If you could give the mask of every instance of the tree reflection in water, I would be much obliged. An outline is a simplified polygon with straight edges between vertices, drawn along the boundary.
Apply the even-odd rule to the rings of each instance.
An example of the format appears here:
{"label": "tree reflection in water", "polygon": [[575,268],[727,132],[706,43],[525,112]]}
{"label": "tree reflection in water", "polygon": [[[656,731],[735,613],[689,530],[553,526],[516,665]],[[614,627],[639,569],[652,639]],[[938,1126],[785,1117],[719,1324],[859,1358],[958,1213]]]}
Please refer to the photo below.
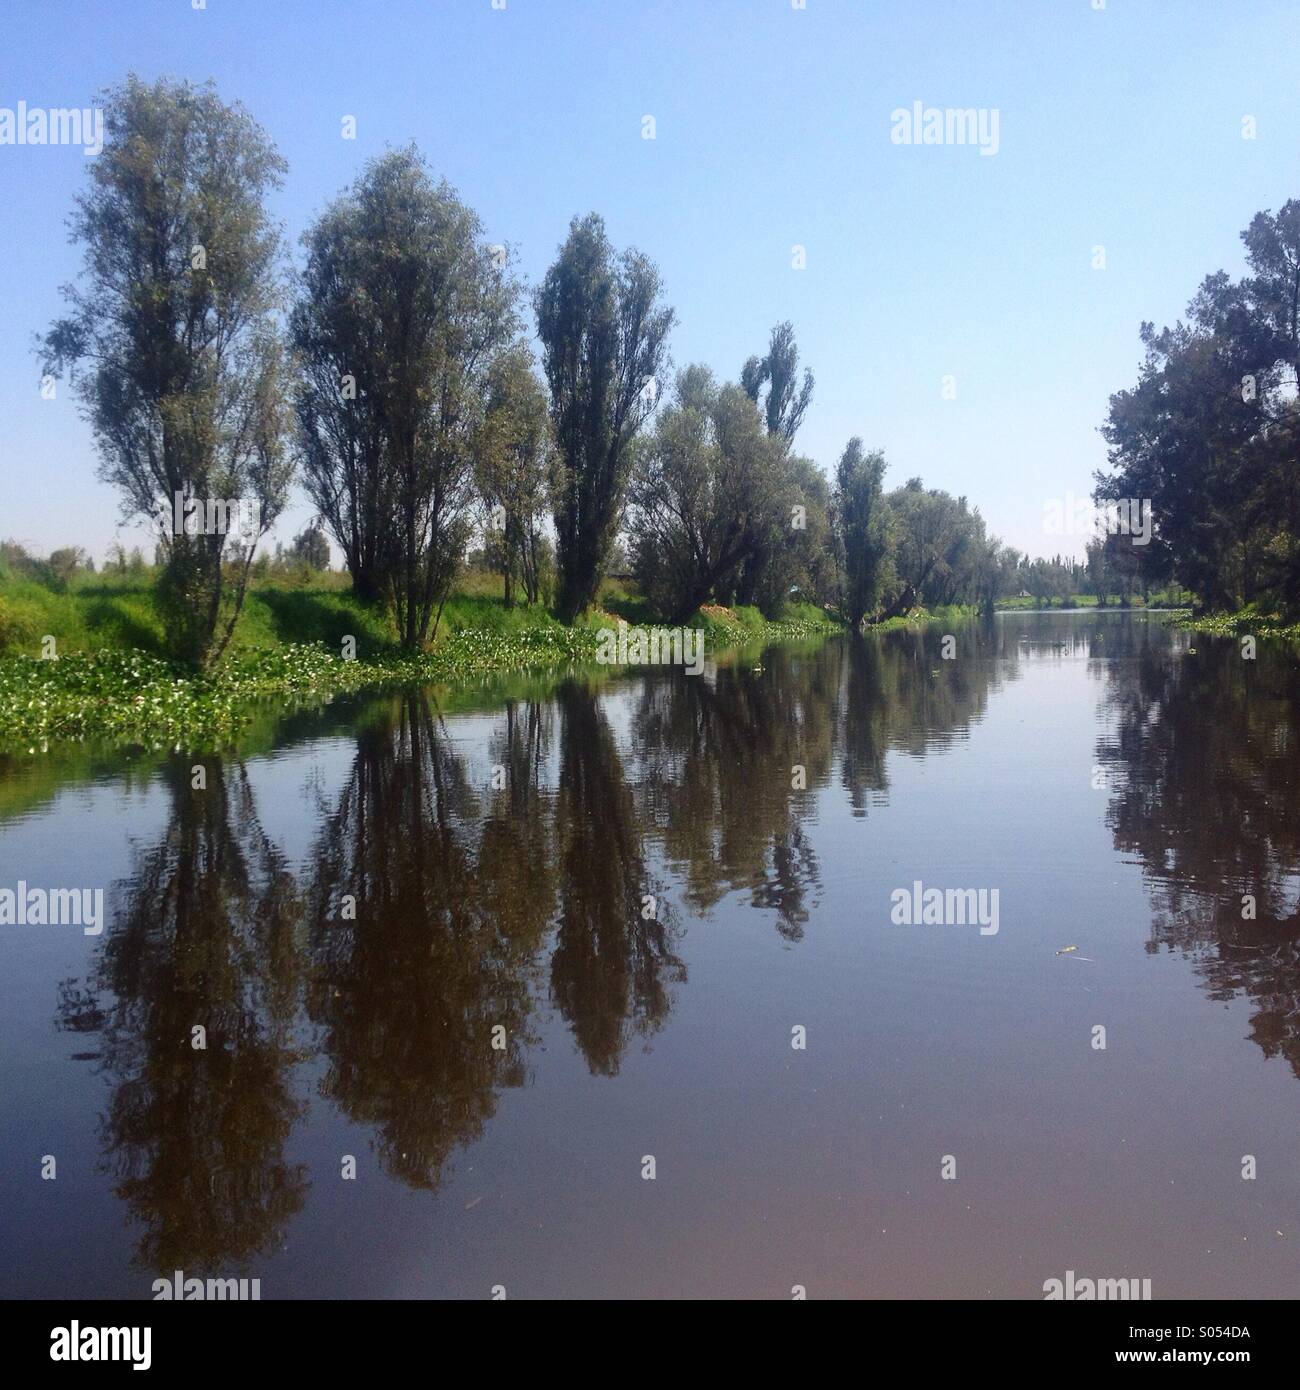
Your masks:
{"label": "tree reflection in water", "polygon": [[[1175,949],[1193,958],[1211,999],[1226,1000],[1243,993],[1253,1002],[1251,1036],[1268,1057],[1282,1056],[1300,1077],[1300,818],[1295,811],[1296,788],[1300,785],[1300,675],[1290,651],[1261,642],[1256,659],[1244,660],[1238,642],[1197,635],[1194,653],[1182,637],[1172,660],[1164,644],[1143,646],[1132,661],[1109,663],[1107,701],[1115,729],[1098,743],[1097,760],[1109,769],[1114,787],[1107,816],[1118,849],[1141,858],[1154,909],[1148,950]],[[1253,899],[1254,918],[1242,914],[1246,897]]]}
{"label": "tree reflection in water", "polygon": [[[301,1208],[308,1182],[303,1168],[286,1162],[283,1149],[300,1111],[291,1086],[303,951],[298,929],[302,906],[292,875],[259,823],[244,765],[202,758],[206,789],[194,789],[193,759],[173,756],[160,773],[170,804],[166,830],[156,844],[137,850],[131,876],[112,896],[121,903],[104,938],[97,979],[88,991],[65,987],[61,1015],[64,1025],[78,1032],[98,1031],[102,1041],[100,1066],[112,1087],[102,1126],[103,1161],[133,1221],[145,1228],[136,1255],[138,1265],[156,1271],[222,1272],[230,1261],[245,1262],[277,1241],[291,1216]],[[196,1025],[206,1030],[206,1048],[191,1046]]]}
{"label": "tree reflection in water", "polygon": [[[861,819],[889,797],[889,754],[919,757],[963,740],[1022,660],[1087,660],[1110,724],[1095,753],[1112,774],[1107,819],[1117,849],[1142,861],[1154,907],[1150,947],[1191,955],[1212,999],[1250,996],[1254,1041],[1300,1074],[1300,828],[1292,807],[1300,775],[1299,686],[1289,655],[1264,646],[1251,664],[1233,643],[1178,639],[1151,623],[1111,621],[1083,629],[1064,618],[1022,632],[1019,619],[960,627],[952,660],[937,629],[839,641],[722,662],[699,678],[648,670],[600,684],[572,676],[492,707],[488,731],[446,723],[427,691],[370,701],[346,727],[353,748],[338,790],[323,797],[300,883],[263,827],[245,763],[205,757],[206,790],[192,789],[192,759],[170,757],[159,774],[171,811],[157,842],[136,850],[90,984],[64,982],[59,1024],[83,1037],[112,1088],[102,1124],[103,1160],[142,1235],[136,1260],[153,1270],[222,1273],[277,1244],[304,1198],[309,1178],[284,1155],[301,1108],[294,1089],[295,1062],[320,1058],[320,1093],[373,1136],[378,1164],[408,1187],[436,1191],[458,1152],[482,1136],[504,1090],[524,1085],[550,1010],[560,1018],[593,1075],[616,1076],[630,1047],[663,1029],[687,974],[680,954],[684,920],[704,918],[728,895],[755,908],[791,944],[813,930],[822,881],[817,820],[827,800]],[[207,1050],[190,1048],[194,1026],[207,1028]],[[1254,897],[1255,919],[1242,919],[1242,896]]]}

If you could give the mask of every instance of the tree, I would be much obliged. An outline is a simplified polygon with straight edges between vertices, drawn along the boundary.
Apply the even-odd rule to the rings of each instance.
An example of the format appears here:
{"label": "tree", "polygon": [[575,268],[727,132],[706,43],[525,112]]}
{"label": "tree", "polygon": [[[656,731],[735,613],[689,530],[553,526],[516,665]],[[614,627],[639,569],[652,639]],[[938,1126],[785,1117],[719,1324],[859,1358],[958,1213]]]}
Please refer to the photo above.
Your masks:
{"label": "tree", "polygon": [[1135,580],[1144,586],[1173,577],[1195,592],[1205,609],[1229,609],[1260,600],[1300,611],[1300,417],[1295,400],[1300,371],[1300,203],[1292,199],[1278,213],[1260,212],[1242,235],[1250,274],[1236,283],[1224,271],[1207,276],[1188,307],[1186,320],[1160,330],[1145,322],[1140,333],[1146,351],[1136,387],[1113,394],[1103,434],[1109,447],[1110,472],[1097,475],[1098,502],[1136,501],[1150,508],[1155,534],[1141,549]]}
{"label": "tree", "polygon": [[846,616],[855,628],[878,609],[891,543],[890,519],[882,485],[886,464],[881,450],[865,453],[861,439],[856,436],[849,441],[839,462],[836,476],[835,511],[844,566],[843,599]]}
{"label": "tree", "polygon": [[742,369],[741,384],[750,398],[764,410],[768,432],[791,444],[811,400],[814,384],[812,372],[805,370],[801,387],[798,380],[799,355],[792,324],[787,320],[772,329],[767,353],[763,357],[751,356]]}
{"label": "tree", "polygon": [[1058,600],[1062,606],[1068,604],[1081,577],[1058,555],[1050,559],[1042,557],[1031,559],[1027,556],[1022,556],[1015,574],[1015,583],[1031,594],[1039,606],[1049,606],[1052,599]]}
{"label": "tree", "polygon": [[904,612],[918,602],[930,606],[952,603],[961,597],[970,573],[969,563],[972,550],[984,542],[982,519],[968,509],[966,498],[955,498],[940,489],[925,489],[919,478],[913,478],[888,495],[888,504],[897,524],[895,563],[898,586],[885,617]]}
{"label": "tree", "polygon": [[793,597],[821,604],[839,599],[834,539],[831,523],[832,499],[826,476],[813,460],[780,447],[782,494],[779,510],[779,526],[768,530],[768,543],[761,547],[762,563],[744,566],[745,579],[753,582],[753,600],[764,613],[777,618]]}
{"label": "tree", "polygon": [[1147,350],[1136,388],[1111,396],[1109,417],[1103,429],[1114,473],[1098,477],[1096,496],[1099,503],[1149,506],[1156,525],[1153,540],[1145,549],[1155,564],[1167,550],[1180,578],[1210,609],[1233,608],[1255,596],[1259,558],[1271,525],[1267,495],[1260,489],[1251,444],[1261,424],[1257,402],[1244,399],[1241,382],[1256,364],[1253,354],[1202,321],[1156,332],[1151,324],[1143,324],[1142,337]]}
{"label": "tree", "polygon": [[296,559],[317,571],[324,571],[329,568],[330,552],[328,538],[318,522],[313,522],[296,536],[291,543],[290,554]]}
{"label": "tree", "polygon": [[754,550],[765,524],[779,525],[783,491],[783,450],[765,433],[760,415],[743,390],[735,385],[718,386],[707,368],[696,365],[678,374],[674,403],[658,416],[653,436],[644,442],[631,488],[633,568],[652,609],[676,624],[685,622],[703,602],[732,586],[739,567]]}
{"label": "tree", "polygon": [[[741,386],[763,413],[768,433],[788,451],[811,400],[814,382],[811,372],[805,370],[801,388],[798,379],[798,351],[792,325],[787,321],[773,327],[765,356],[748,358],[741,372]],[[787,525],[769,529],[743,565],[736,590],[737,601],[773,613],[784,605],[795,571],[804,571],[804,580],[810,583],[808,535]],[[823,521],[830,496],[818,470],[792,462],[788,471],[791,495],[790,506],[803,506],[807,517],[820,507]]]}
{"label": "tree", "polygon": [[380,331],[377,304],[367,291],[373,271],[369,252],[376,225],[375,208],[364,205],[360,189],[334,203],[301,238],[308,254],[290,324],[298,371],[295,398],[301,471],[307,492],[323,522],[340,547],[357,596],[365,603],[378,602],[385,590],[384,560],[392,520],[380,394],[369,373],[370,336]]}
{"label": "tree", "polygon": [[532,357],[524,346],[515,346],[499,356],[489,369],[486,407],[476,447],[478,487],[490,514],[489,533],[496,542],[497,561],[503,574],[505,604],[511,605],[513,584],[519,582],[529,603],[538,602],[544,541],[540,523],[548,500],[554,465],[554,452],[545,390],[533,369]]}
{"label": "tree", "polygon": [[981,612],[988,617],[994,613],[997,600],[1008,592],[1012,592],[1020,554],[995,537],[988,537],[981,550],[975,569],[971,596],[978,602]]}
{"label": "tree", "polygon": [[[517,331],[515,286],[482,236],[481,223],[444,181],[435,183],[414,147],[377,157],[309,235],[309,273],[294,319],[294,339],[306,363],[298,408],[310,492],[365,592],[381,588],[392,602],[403,647],[418,649],[434,631],[468,538],[474,463],[490,363]],[[319,306],[306,297],[318,286],[327,298]],[[337,404],[329,398],[336,381],[341,398]]]}
{"label": "tree", "polygon": [[659,379],[667,363],[667,337],[675,315],[660,303],[661,283],[656,267],[640,253],[629,250],[616,257],[598,214],[571,222],[569,235],[534,298],[558,458],[553,504],[559,574],[558,617],[569,622],[595,599],[599,582],[620,523],[632,466],[632,442],[654,407]]}
{"label": "tree", "polygon": [[54,586],[60,591],[64,590],[78,569],[84,569],[93,573],[93,562],[82,547],[70,546],[57,549],[51,553],[44,563],[44,567]]}
{"label": "tree", "polygon": [[[221,103],[213,87],[161,80],[151,86],[133,77],[106,95],[104,148],[90,167],[90,189],[77,198],[71,236],[85,248],[81,285],[65,291],[70,315],[53,326],[42,342],[46,370],[57,375],[84,361],[90,370],[76,383],[100,456],[100,475],[123,494],[123,520],[140,515],[160,524],[164,569],[156,591],[172,655],[205,668],[220,659],[240,614],[256,545],[285,505],[292,467],[284,452],[283,355],[273,316],[278,306],[280,237],[262,202],[280,182],[286,164],[242,106]],[[238,504],[244,536],[231,535],[230,504]]]}
{"label": "tree", "polygon": [[1111,574],[1108,567],[1104,536],[1098,535],[1088,541],[1085,548],[1086,556],[1085,564],[1088,589],[1096,596],[1099,608],[1104,608],[1107,604],[1107,599],[1113,591]]}

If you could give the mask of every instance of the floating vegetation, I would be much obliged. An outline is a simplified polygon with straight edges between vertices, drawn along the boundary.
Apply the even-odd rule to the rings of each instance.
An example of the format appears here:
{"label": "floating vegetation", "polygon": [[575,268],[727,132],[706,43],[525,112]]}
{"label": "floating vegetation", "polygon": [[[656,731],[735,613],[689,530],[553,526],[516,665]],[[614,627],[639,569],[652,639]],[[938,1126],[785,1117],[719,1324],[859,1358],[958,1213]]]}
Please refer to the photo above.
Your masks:
{"label": "floating vegetation", "polygon": [[[20,655],[0,658],[0,746],[43,752],[48,740],[99,737],[155,744],[221,744],[251,722],[259,704],[270,699],[321,704],[340,694],[436,684],[464,684],[496,673],[595,664],[599,639],[595,628],[550,625],[514,630],[467,629],[451,634],[431,652],[419,654],[385,653],[373,658],[347,659],[318,642],[240,654],[207,676],[135,649],[71,654],[49,659]],[[830,627],[797,617],[785,623],[706,622],[709,647],[807,637]]]}
{"label": "floating vegetation", "polygon": [[94,736],[133,737],[149,742],[222,741],[248,722],[259,701],[275,698],[324,701],[340,693],[465,680],[496,672],[594,661],[595,636],[583,630],[552,627],[508,633],[458,632],[431,653],[348,660],[319,644],[294,645],[239,657],[207,676],[139,651],[111,651],[43,659],[20,655],[0,660],[0,743],[38,745],[46,740]]}

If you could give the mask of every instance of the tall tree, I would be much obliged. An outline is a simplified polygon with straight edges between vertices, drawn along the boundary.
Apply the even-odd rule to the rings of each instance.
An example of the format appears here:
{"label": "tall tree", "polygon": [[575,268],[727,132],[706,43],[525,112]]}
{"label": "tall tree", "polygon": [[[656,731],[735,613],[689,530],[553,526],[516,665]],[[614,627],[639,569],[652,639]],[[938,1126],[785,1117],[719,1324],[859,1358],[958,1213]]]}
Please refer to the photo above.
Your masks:
{"label": "tall tree", "polygon": [[[814,382],[811,372],[805,369],[801,386],[798,377],[799,355],[792,324],[788,320],[772,328],[767,352],[761,357],[753,356],[745,362],[741,375],[742,388],[762,411],[769,434],[789,451],[812,397]],[[736,589],[737,602],[772,612],[783,605],[795,571],[808,568],[797,560],[809,558],[807,533],[786,525],[770,528],[742,565]],[[812,516],[829,498],[820,473],[792,462],[789,472],[792,506],[801,506]],[[800,489],[799,478],[809,485]]]}
{"label": "tall tree", "polygon": [[[435,182],[413,146],[375,159],[311,234],[307,292],[295,311],[295,338],[307,366],[298,409],[306,440],[304,462],[313,497],[357,573],[366,574],[366,545],[375,558],[375,577],[392,601],[402,644],[417,649],[433,633],[468,538],[475,454],[491,361],[517,330],[515,285],[482,235],[481,223],[444,181]],[[307,298],[317,285],[326,293],[319,306]],[[328,400],[336,381],[341,398],[337,408]]]}
{"label": "tall tree", "polygon": [[878,450],[866,454],[860,438],[855,436],[848,443],[837,466],[835,506],[844,565],[844,607],[850,622],[856,627],[878,608],[890,549],[890,520],[882,485],[886,465],[883,453]]}
{"label": "tall tree", "polygon": [[1113,394],[1103,434],[1109,446],[1110,473],[1098,474],[1095,496],[1102,502],[1127,501],[1148,505],[1155,525],[1152,541],[1141,548],[1138,580],[1144,585],[1172,574],[1209,609],[1229,609],[1256,601],[1300,612],[1300,416],[1295,399],[1300,369],[1300,203],[1292,199],[1276,214],[1261,211],[1243,234],[1249,274],[1236,283],[1223,271],[1207,276],[1188,307],[1186,320],[1160,330],[1145,322],[1140,331],[1146,352],[1135,387]]}
{"label": "tall tree", "polygon": [[766,355],[749,357],[742,371],[741,384],[751,399],[763,408],[769,433],[780,437],[788,444],[792,443],[812,398],[814,379],[811,371],[805,369],[801,385],[798,378],[799,353],[792,324],[786,320],[772,329]]}
{"label": "tall tree", "polygon": [[534,298],[558,454],[558,468],[553,503],[559,575],[558,616],[569,622],[595,599],[600,578],[619,527],[632,465],[632,442],[654,407],[660,377],[667,362],[667,337],[675,315],[660,303],[661,280],[653,263],[632,249],[616,256],[598,214],[573,219],[568,236]]}
{"label": "tall tree", "polygon": [[499,355],[489,369],[486,407],[477,443],[478,488],[490,512],[489,528],[495,532],[507,606],[511,605],[514,585],[520,584],[529,603],[538,602],[544,539],[540,524],[548,499],[554,464],[554,453],[545,388],[536,376],[529,351],[518,345]]}
{"label": "tall tree", "polygon": [[[157,591],[169,647],[176,658],[207,667],[220,659],[240,614],[256,545],[284,507],[293,467],[284,450],[283,352],[274,321],[279,299],[280,234],[263,205],[287,168],[265,134],[241,106],[222,103],[212,86],[162,80],[150,85],[132,77],[105,95],[105,147],[90,167],[90,189],[78,197],[70,228],[85,250],[81,283],[64,291],[71,311],[42,340],[46,371],[58,374],[84,361],[90,368],[76,383],[100,456],[100,475],[122,493],[124,519],[141,515],[160,525],[164,569]],[[231,534],[234,518],[241,520],[242,537]]]}
{"label": "tall tree", "polygon": [[369,371],[370,335],[378,330],[375,304],[366,291],[371,267],[369,249],[373,220],[357,194],[337,200],[302,237],[307,256],[290,322],[298,372],[295,396],[301,472],[308,493],[322,521],[340,547],[357,596],[365,603],[378,602],[385,590],[384,560],[390,536],[391,506],[380,393],[376,391]]}

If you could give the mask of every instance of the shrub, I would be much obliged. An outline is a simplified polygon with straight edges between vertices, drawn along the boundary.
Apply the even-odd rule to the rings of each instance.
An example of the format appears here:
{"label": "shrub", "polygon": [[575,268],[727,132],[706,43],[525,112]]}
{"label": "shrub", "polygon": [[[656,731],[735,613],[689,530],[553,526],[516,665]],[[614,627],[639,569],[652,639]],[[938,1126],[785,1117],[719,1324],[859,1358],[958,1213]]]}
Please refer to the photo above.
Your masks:
{"label": "shrub", "polygon": [[42,618],[41,610],[29,601],[0,595],[0,652],[10,652],[34,644],[41,634]]}

